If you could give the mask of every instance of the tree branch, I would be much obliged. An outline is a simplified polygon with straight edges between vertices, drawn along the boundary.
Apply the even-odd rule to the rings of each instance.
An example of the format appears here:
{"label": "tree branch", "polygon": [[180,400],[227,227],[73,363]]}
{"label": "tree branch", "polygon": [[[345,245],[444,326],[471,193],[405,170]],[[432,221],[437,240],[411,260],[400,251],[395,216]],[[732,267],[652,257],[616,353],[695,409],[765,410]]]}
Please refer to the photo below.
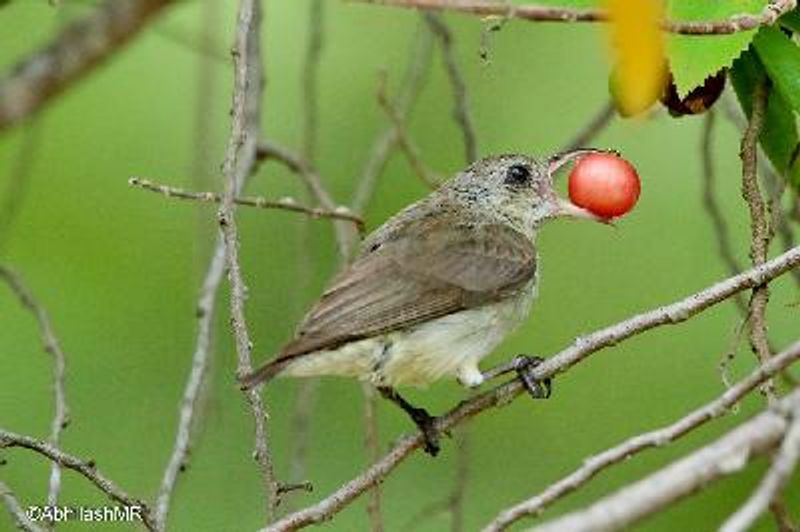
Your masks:
{"label": "tree branch", "polygon": [[[295,199],[290,197],[277,200],[269,200],[265,198],[248,196],[249,197],[234,197],[233,202],[238,205],[248,206],[266,209],[278,209],[305,214],[314,219],[323,218],[348,221],[356,225],[359,231],[363,231],[364,223],[360,217],[352,213],[345,207],[335,207],[335,211],[305,206],[298,203]],[[159,184],[143,178],[135,177],[129,179],[128,184],[146,190],[162,194],[167,197],[205,202],[220,203],[222,199],[221,195],[211,192],[194,192],[175,187]]]}
{"label": "tree branch", "polygon": [[[750,215],[751,235],[750,256],[754,267],[766,262],[771,234],[769,223],[769,213],[758,184],[757,171],[757,143],[763,124],[768,94],[768,89],[765,83],[760,83],[754,88],[751,115],[742,137],[740,154],[742,161],[742,196],[748,206]],[[766,285],[754,287],[749,305],[748,320],[750,324],[750,343],[753,351],[762,364],[770,358],[771,352],[767,338],[766,309],[769,297],[769,291]],[[774,384],[771,379],[764,384],[764,393],[771,402],[776,398]]]}
{"label": "tree branch", "polygon": [[40,527],[28,517],[16,498],[12,490],[4,482],[0,481],[0,498],[15,521],[18,528],[27,532],[44,532],[44,529]]}
{"label": "tree branch", "polygon": [[[761,266],[722,281],[672,304],[654,309],[577,339],[573,344],[534,368],[531,377],[540,380],[559,374],[596,352],[659,326],[680,323],[739,292],[770,281],[800,264],[800,246],[775,258]],[[422,445],[424,439],[419,433],[401,439],[390,452],[359,475],[316,504],[287,516],[265,529],[271,532],[293,530],[329,519],[372,486],[381,481],[414,451]],[[525,390],[517,378],[464,401],[437,419],[435,425],[438,432],[444,432],[490,408],[507,404]]]}
{"label": "tree branch", "polygon": [[[326,189],[320,176],[313,168],[309,161],[285,147],[269,140],[262,140],[257,146],[257,156],[259,160],[267,160],[272,159],[283,163],[287,168],[301,177],[310,195],[327,211],[344,213],[348,215],[347,221],[352,221],[360,218],[345,207],[338,207],[330,193]],[[358,234],[354,233],[349,225],[341,222],[334,224],[335,235],[339,252],[340,260],[346,262],[355,250],[358,243]]]}
{"label": "tree branch", "polygon": [[[52,420],[49,441],[54,446],[59,447],[61,433],[69,424],[69,411],[66,400],[65,387],[65,356],[48,315],[44,308],[34,297],[24,284],[18,275],[4,266],[0,265],[0,276],[8,285],[18,298],[21,304],[33,314],[38,323],[42,342],[45,350],[53,358],[53,373],[54,415]],[[54,462],[51,467],[47,500],[49,505],[54,506],[58,504],[58,497],[61,486],[61,470],[59,464]]]}
{"label": "tree branch", "polygon": [[168,511],[179,473],[184,471],[190,454],[192,429],[196,422],[197,406],[200,391],[206,381],[211,351],[211,337],[214,321],[217,295],[225,270],[225,253],[224,242],[220,236],[217,241],[200,293],[196,309],[198,319],[194,353],[192,359],[192,365],[180,405],[179,420],[175,442],[167,465],[164,472],[155,505],[154,519],[158,530],[165,530]]}
{"label": "tree branch", "polygon": [[36,112],[52,98],[88,73],[129,41],[170,2],[166,0],[106,0],[91,15],[68,26],[48,45],[11,67],[5,75],[0,77],[0,131],[11,126]]}
{"label": "tree branch", "polygon": [[[237,228],[234,215],[234,199],[238,194],[245,179],[250,173],[256,161],[256,151],[260,122],[260,107],[263,85],[260,44],[260,25],[261,19],[260,2],[256,0],[241,0],[237,17],[237,26],[233,51],[234,65],[234,78],[231,131],[223,165],[225,188],[219,212],[219,222],[225,247],[225,253],[230,285],[230,301],[231,323],[238,357],[237,376],[241,378],[252,371],[251,353],[252,345],[247,327],[244,309],[246,290],[239,265]],[[260,468],[266,496],[266,518],[268,522],[273,519],[279,499],[279,485],[275,478],[266,425],[266,412],[258,388],[243,391],[254,419],[255,429],[254,457]]]}
{"label": "tree branch", "polygon": [[724,415],[746,395],[753,391],[758,385],[800,359],[800,340],[754,370],[750,375],[729,388],[719,397],[669,425],[635,436],[616,446],[586,459],[581,467],[550,485],[538,494],[501,512],[484,528],[484,532],[500,532],[523,517],[540,515],[547,507],[585,484],[603,470],[622,462],[647,449],[665,446],[710,421]]}
{"label": "tree branch", "polygon": [[0,449],[16,447],[24,448],[40,454],[63,467],[77,472],[85,477],[98,488],[120,504],[131,507],[139,507],[141,511],[142,522],[150,530],[156,530],[156,525],[151,515],[150,509],[142,500],[132,497],[100,472],[92,460],[85,461],[61,451],[56,447],[46,442],[37,439],[0,429]]}
{"label": "tree branch", "polygon": [[386,80],[385,75],[382,75],[379,81],[377,95],[377,99],[379,104],[394,125],[396,134],[397,143],[404,154],[413,172],[428,189],[437,189],[443,179],[427,166],[423,161],[420,155],[420,151],[416,145],[409,137],[403,118],[388,97],[386,93]]}
{"label": "tree branch", "polygon": [[626,529],[647,516],[669,506],[713,481],[741,470],[754,456],[770,451],[784,436],[789,425],[787,412],[800,407],[800,388],[780,401],[779,408],[767,410],[737,427],[712,443],[637,482],[601,499],[587,508],[573,512],[537,527],[539,532],[571,532],[604,530],[609,531]]}
{"label": "tree branch", "polygon": [[[364,443],[368,459],[372,463],[376,461],[380,458],[379,438],[377,420],[377,404],[375,391],[373,386],[367,383],[362,383],[362,388],[364,399],[364,414],[365,436]],[[381,501],[382,495],[379,483],[376,483],[369,492],[367,506],[367,512],[369,519],[371,532],[383,532],[384,528],[381,506]]]}
{"label": "tree branch", "polygon": [[757,489],[744,505],[720,527],[721,532],[743,532],[750,529],[756,520],[776,499],[794,471],[800,457],[800,403],[796,403],[791,413],[793,420],[789,429],[773,461],[772,465]]}
{"label": "tree branch", "polygon": [[[718,252],[723,262],[727,267],[729,274],[734,275],[742,270],[731,245],[727,223],[716,200],[715,193],[715,176],[713,160],[713,135],[716,113],[712,109],[705,115],[701,145],[701,155],[703,167],[703,205],[709,218],[712,223],[716,236]],[[734,298],[735,303],[742,313],[747,313],[747,306],[741,294],[737,294]]]}
{"label": "tree branch", "polygon": [[453,49],[453,37],[448,27],[439,14],[427,12],[423,14],[428,25],[439,40],[445,67],[452,88],[454,105],[453,110],[453,117],[459,126],[462,133],[465,152],[465,158],[468,164],[476,161],[478,152],[477,139],[474,123],[470,111],[466,84],[460,69],[456,61]]}
{"label": "tree branch", "polygon": [[[353,0],[364,3],[414,9],[449,11],[480,16],[498,16],[536,22],[608,22],[608,15],[604,10],[590,9],[582,9],[516,4],[486,0]],[[796,0],[772,0],[759,14],[738,14],[727,19],[710,21],[682,21],[666,20],[662,22],[662,29],[667,32],[686,35],[730,34],[755,29],[762,26],[771,25],[782,15],[792,10],[796,5]]]}
{"label": "tree branch", "polygon": [[601,132],[606,129],[616,115],[616,109],[612,100],[609,99],[597,112],[578,134],[566,145],[558,151],[563,153],[577,150],[585,147]]}
{"label": "tree branch", "polygon": [[[423,24],[420,28],[419,36],[412,47],[402,86],[392,106],[397,112],[399,116],[405,123],[424,85],[430,65],[432,49],[432,34]],[[352,211],[362,214],[372,198],[378,180],[387,162],[399,139],[397,128],[393,124],[377,135],[374,141],[351,202]]]}

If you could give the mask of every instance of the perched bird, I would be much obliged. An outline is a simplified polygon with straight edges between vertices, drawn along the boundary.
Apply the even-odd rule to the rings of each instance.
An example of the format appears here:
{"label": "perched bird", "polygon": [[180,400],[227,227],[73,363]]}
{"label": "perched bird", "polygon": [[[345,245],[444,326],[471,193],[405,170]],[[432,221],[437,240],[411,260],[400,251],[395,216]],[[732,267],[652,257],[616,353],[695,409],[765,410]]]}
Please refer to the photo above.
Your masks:
{"label": "perched bird", "polygon": [[[445,376],[455,376],[462,385],[475,388],[485,380],[477,364],[525,319],[536,295],[538,260],[535,244],[538,231],[545,221],[562,216],[605,221],[555,194],[552,175],[563,163],[593,150],[578,150],[541,160],[521,155],[499,155],[478,160],[432,193],[396,214],[364,240],[359,256],[334,279],[303,320],[295,335],[274,358],[241,380],[244,387],[251,387],[277,376],[305,377],[327,375],[349,376],[367,380],[408,413],[426,437],[426,450],[433,455],[438,451],[437,436],[429,413],[408,403],[394,390],[397,385],[424,385]],[[526,377],[525,370],[541,359],[521,359],[517,369],[533,396],[547,396],[550,390]]]}

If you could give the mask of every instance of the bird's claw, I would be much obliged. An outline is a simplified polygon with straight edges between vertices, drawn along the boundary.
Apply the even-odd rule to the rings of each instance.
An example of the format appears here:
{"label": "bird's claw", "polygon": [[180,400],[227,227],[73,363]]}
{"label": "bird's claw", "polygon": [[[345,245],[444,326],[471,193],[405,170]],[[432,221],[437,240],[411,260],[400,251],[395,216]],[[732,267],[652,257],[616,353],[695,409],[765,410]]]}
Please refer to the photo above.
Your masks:
{"label": "bird's claw", "polygon": [[410,413],[413,420],[421,432],[424,438],[424,448],[425,452],[432,456],[436,456],[440,450],[439,439],[439,434],[435,424],[436,418],[432,416],[423,408],[416,408]]}
{"label": "bird's claw", "polygon": [[515,369],[523,385],[533,399],[545,399],[550,397],[551,393],[551,380],[549,377],[539,380],[533,377],[532,370],[543,362],[543,358],[538,356],[518,355],[515,359]]}

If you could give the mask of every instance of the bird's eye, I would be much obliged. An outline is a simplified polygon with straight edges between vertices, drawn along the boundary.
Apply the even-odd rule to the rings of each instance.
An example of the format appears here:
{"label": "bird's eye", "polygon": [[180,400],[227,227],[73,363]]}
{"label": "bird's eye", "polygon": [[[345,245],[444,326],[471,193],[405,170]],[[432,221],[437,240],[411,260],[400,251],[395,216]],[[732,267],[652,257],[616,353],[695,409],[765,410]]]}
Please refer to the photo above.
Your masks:
{"label": "bird's eye", "polygon": [[524,165],[516,164],[509,167],[506,172],[505,183],[512,185],[524,185],[530,181],[531,173],[529,168]]}

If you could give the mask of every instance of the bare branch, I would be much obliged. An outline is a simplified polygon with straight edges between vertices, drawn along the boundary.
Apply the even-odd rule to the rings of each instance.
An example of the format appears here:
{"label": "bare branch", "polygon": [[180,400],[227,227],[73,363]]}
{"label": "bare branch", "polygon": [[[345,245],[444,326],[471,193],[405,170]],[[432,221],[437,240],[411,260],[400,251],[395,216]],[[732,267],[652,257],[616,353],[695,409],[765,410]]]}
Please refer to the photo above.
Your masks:
{"label": "bare branch", "polygon": [[477,138],[473,121],[469,107],[468,96],[465,81],[456,61],[453,49],[453,37],[448,27],[439,14],[427,12],[423,14],[431,30],[438,38],[441,46],[445,67],[452,87],[454,103],[453,116],[462,131],[466,163],[471,163],[477,159],[478,150],[477,145]]}
{"label": "bare branch", "polygon": [[318,76],[320,60],[324,42],[323,24],[325,0],[312,0],[309,13],[309,20],[305,60],[302,75],[302,82],[304,102],[303,109],[303,140],[302,157],[312,163],[315,157],[318,126]]}
{"label": "bare branch", "polygon": [[33,121],[22,131],[22,139],[15,158],[11,166],[6,186],[0,199],[0,254],[1,254],[12,233],[11,229],[25,203],[37,157],[40,152],[38,148],[42,135],[42,125],[40,121]]}
{"label": "bare branch", "polygon": [[778,532],[798,532],[800,529],[793,521],[785,505],[783,498],[778,494],[770,505],[770,510],[773,516]]}
{"label": "bare branch", "polygon": [[26,514],[16,498],[12,490],[4,482],[0,481],[0,498],[15,521],[18,527],[26,532],[44,532],[44,529],[35,524]]}
{"label": "bare branch", "polygon": [[[346,207],[340,206],[332,210],[309,207],[300,204],[293,198],[282,198],[278,200],[269,200],[265,198],[248,196],[249,197],[236,197],[232,199],[235,204],[260,208],[285,210],[305,214],[314,219],[324,218],[348,221],[356,225],[359,231],[363,231],[364,221],[358,216],[350,212]],[[175,187],[159,184],[143,178],[134,177],[129,179],[128,184],[150,191],[162,194],[167,197],[192,200],[205,202],[220,203],[222,199],[221,195],[211,192],[194,192]]]}
{"label": "bare branch", "polygon": [[131,496],[120,488],[117,484],[105,476],[98,470],[94,461],[90,460],[83,460],[63,452],[56,447],[44,441],[0,429],[0,449],[16,447],[24,448],[40,454],[63,467],[77,472],[86,478],[115,501],[128,507],[139,508],[143,524],[150,530],[157,530],[148,506],[141,500]]}
{"label": "bare branch", "polygon": [[12,67],[4,76],[0,76],[0,131],[11,126],[36,112],[53,97],[64,90],[118,50],[129,41],[170,2],[166,0],[107,0],[90,15],[68,26],[47,46],[39,50]]}
{"label": "bare branch", "polygon": [[[18,298],[21,304],[33,314],[38,323],[44,350],[53,357],[53,373],[54,415],[52,420],[49,441],[52,445],[58,447],[62,430],[66,428],[69,423],[69,412],[66,400],[65,389],[65,356],[48,315],[45,309],[34,297],[24,284],[18,275],[6,267],[0,264],[0,276],[9,286]],[[61,483],[61,470],[59,464],[54,462],[51,467],[48,495],[48,505],[57,506]]]}
{"label": "bare branch", "polygon": [[156,502],[154,519],[158,530],[164,530],[171,500],[179,473],[185,469],[190,454],[192,429],[196,422],[197,406],[200,391],[206,381],[211,351],[211,338],[215,314],[217,292],[225,272],[225,251],[222,239],[218,238],[200,293],[196,309],[198,321],[196,338],[191,370],[187,380],[180,406],[179,420],[175,443],[162,479]]}
{"label": "bare branch", "polygon": [[299,384],[294,402],[294,407],[291,419],[291,442],[293,446],[291,454],[289,479],[293,482],[298,482],[307,477],[307,463],[308,447],[310,436],[310,421],[319,391],[319,379],[304,379]]}
{"label": "bare branch", "polygon": [[[701,146],[701,155],[703,166],[703,205],[715,231],[719,255],[726,266],[729,274],[734,275],[743,270],[733,251],[729,235],[728,225],[716,200],[715,191],[715,177],[713,155],[713,136],[716,113],[712,109],[705,114]],[[746,314],[747,306],[741,294],[737,294],[733,299],[740,311]]]}
{"label": "bare branch", "polygon": [[[742,161],[742,196],[749,207],[751,228],[751,241],[750,256],[754,267],[763,264],[767,258],[769,244],[772,235],[769,223],[769,213],[758,184],[757,171],[757,144],[764,119],[768,90],[765,83],[760,83],[754,88],[751,116],[742,138],[740,154]],[[764,285],[754,287],[750,301],[748,319],[750,323],[750,342],[753,351],[762,363],[769,359],[771,352],[767,337],[765,312],[769,297],[768,287]],[[771,380],[764,383],[764,394],[772,401],[776,400],[774,384]]]}
{"label": "bare branch", "polygon": [[569,152],[585,147],[598,135],[605,130],[616,115],[616,109],[612,100],[608,100],[584,127],[571,141],[558,151],[561,152]]}
{"label": "bare branch", "polygon": [[[262,160],[272,159],[280,162],[302,178],[310,196],[314,198],[325,210],[333,212],[341,212],[342,208],[337,206],[331,195],[323,185],[323,180],[307,160],[286,148],[271,141],[264,140],[257,145],[257,157]],[[339,251],[340,261],[347,261],[354,251],[358,242],[358,236],[348,224],[340,222],[333,225]],[[360,220],[357,216],[349,212],[345,211],[350,217],[345,220],[352,222],[354,218]]]}
{"label": "bare branch", "polygon": [[[238,357],[237,376],[241,378],[252,371],[251,351],[252,345],[247,327],[244,309],[246,290],[239,265],[237,228],[234,213],[234,198],[238,195],[244,181],[254,167],[260,123],[260,105],[263,86],[263,76],[261,64],[260,37],[261,10],[259,0],[241,0],[237,17],[237,26],[233,51],[234,65],[234,78],[231,131],[223,165],[223,173],[225,177],[225,189],[219,212],[219,222],[223,238],[230,285],[230,301],[231,323]],[[264,484],[266,517],[268,522],[273,519],[279,499],[278,489],[279,485],[275,478],[272,457],[269,449],[265,410],[262,399],[257,389],[243,390],[254,419],[255,429],[254,457],[259,465]]]}
{"label": "bare branch", "polygon": [[547,507],[585,484],[605,469],[622,462],[647,449],[662,447],[674,441],[710,421],[726,414],[746,395],[753,391],[758,385],[800,359],[800,342],[796,342],[785,350],[754,370],[749,376],[727,389],[724,394],[669,425],[635,436],[616,446],[586,459],[581,467],[545,488],[542,492],[501,512],[484,528],[484,532],[497,532],[503,530],[523,517],[540,515]]}
{"label": "bare branch", "polygon": [[641,480],[599,500],[587,508],[570,513],[538,527],[541,532],[569,532],[605,530],[609,531],[627,529],[645,517],[667,507],[713,481],[743,469],[754,456],[770,451],[784,436],[789,425],[787,412],[800,407],[800,389],[780,401],[779,408],[767,410],[740,425],[717,440]]}
{"label": "bare branch", "polygon": [[[800,264],[800,246],[775,258],[761,266],[724,280],[674,303],[641,314],[577,339],[572,345],[561,351],[533,369],[531,377],[540,380],[559,374],[596,352],[656,327],[680,323],[710,307],[727,299],[740,292],[768,282]],[[391,451],[359,475],[316,504],[287,516],[265,529],[271,531],[293,530],[329,519],[375,484],[381,481],[414,451],[423,444],[423,436],[418,433],[400,440]],[[444,432],[492,407],[506,405],[524,391],[523,386],[517,378],[464,401],[437,419],[435,426],[439,432]]]}
{"label": "bare branch", "polygon": [[386,94],[386,79],[385,74],[380,77],[377,94],[377,98],[380,105],[394,125],[397,139],[397,143],[405,155],[410,167],[423,184],[430,189],[436,189],[442,180],[442,177],[438,175],[423,162],[420,155],[420,151],[414,142],[410,139],[403,119]]}
{"label": "bare branch", "polygon": [[800,403],[797,403],[791,413],[793,421],[777,453],[769,470],[762,480],[759,486],[745,504],[720,527],[721,532],[742,532],[750,529],[756,520],[776,499],[794,471],[800,458]]}
{"label": "bare branch", "polygon": [[[605,11],[594,9],[582,9],[516,4],[486,0],[354,0],[366,3],[416,9],[450,11],[480,16],[499,16],[530,21],[555,22],[608,22],[608,16]],[[662,29],[667,32],[688,35],[729,34],[751,30],[761,26],[772,25],[782,15],[796,7],[796,0],[773,0],[758,14],[739,14],[723,20],[709,21],[679,21],[665,20],[662,24]]]}
{"label": "bare branch", "polygon": [[[363,383],[362,388],[364,399],[365,446],[369,462],[373,463],[380,458],[380,447],[377,420],[377,404],[375,391],[373,386],[367,383]],[[381,507],[381,495],[380,484],[376,483],[370,490],[367,506],[367,511],[370,523],[370,530],[373,532],[382,532],[384,529]]]}
{"label": "bare branch", "polygon": [[[405,123],[423,87],[430,64],[432,49],[432,34],[421,24],[419,36],[412,47],[408,64],[401,89],[393,103],[393,108],[397,110],[398,115]],[[352,210],[357,213],[363,213],[373,195],[378,180],[388,160],[398,141],[398,133],[395,125],[390,125],[387,129],[378,134],[372,146],[369,157],[366,163],[351,202]]]}

